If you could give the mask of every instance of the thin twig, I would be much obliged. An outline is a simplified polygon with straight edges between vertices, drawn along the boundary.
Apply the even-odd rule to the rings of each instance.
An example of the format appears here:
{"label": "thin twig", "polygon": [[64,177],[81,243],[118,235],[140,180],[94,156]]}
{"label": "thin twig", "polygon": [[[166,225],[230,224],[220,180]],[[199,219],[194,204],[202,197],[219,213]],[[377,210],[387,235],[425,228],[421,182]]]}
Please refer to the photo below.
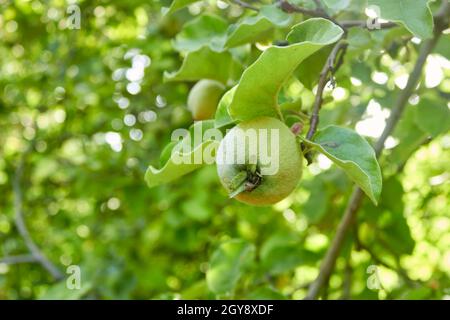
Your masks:
{"label": "thin twig", "polygon": [[15,222],[17,228],[19,232],[31,254],[52,276],[56,280],[62,279],[63,275],[50,260],[48,260],[38,247],[33,241],[25,223],[23,209],[23,195],[21,187],[21,179],[23,175],[25,159],[25,156],[33,149],[34,145],[33,142],[25,153],[23,153],[21,158],[16,169],[13,181],[14,200]]}
{"label": "thin twig", "polygon": [[349,300],[351,297],[351,290],[352,284],[353,270],[350,259],[349,259],[346,264],[344,272],[344,276],[343,285],[342,291],[343,291],[341,299],[344,300]]}
{"label": "thin twig", "polygon": [[[317,90],[310,118],[310,126],[306,138],[311,139],[314,135],[317,129],[319,122],[319,114],[323,101],[323,93],[324,89],[330,78],[329,75],[333,76],[333,75],[339,68],[343,61],[346,49],[348,45],[345,41],[339,41],[332,50],[327,59],[324,65],[320,74]],[[302,145],[302,150],[304,151],[304,155],[308,163],[308,165],[312,163],[312,157],[310,152],[305,152],[305,147],[306,146]]]}
{"label": "thin twig", "polygon": [[[342,27],[347,28],[358,27],[366,29],[375,31],[376,30],[386,29],[398,26],[398,24],[394,22],[386,22],[376,24],[376,23],[376,19],[373,23],[369,24],[368,21],[359,20],[355,20],[353,21],[341,21],[340,24]],[[377,27],[375,27],[375,23]]]}
{"label": "thin twig", "polygon": [[38,262],[36,258],[32,255],[31,254],[27,254],[25,255],[9,256],[1,258],[0,260],[0,264],[8,264],[8,265],[24,263],[33,263]]}
{"label": "thin twig", "polygon": [[[413,93],[419,81],[425,63],[428,56],[434,48],[442,32],[448,23],[448,12],[449,8],[447,0],[444,0],[437,16],[435,27],[435,36],[431,39],[424,42],[420,50],[419,56],[405,88],[400,93],[392,110],[389,118],[382,134],[375,145],[375,152],[378,158],[384,148],[384,144],[389,135],[391,135],[400,118],[409,99]],[[347,232],[350,228],[362,203],[363,195],[363,191],[357,187],[355,187],[347,205],[346,209],[330,247],[327,252],[321,265],[319,275],[310,287],[306,299],[317,299],[324,285],[329,278],[333,270]]]}
{"label": "thin twig", "polygon": [[[348,45],[345,41],[339,41],[334,47],[331,52],[320,74],[317,91],[314,103],[310,120],[310,127],[306,136],[307,139],[311,139],[316,131],[319,121],[319,114],[323,101],[323,92],[325,87],[329,80],[329,74],[332,74],[337,71],[337,70],[342,63],[342,58]],[[342,51],[342,53],[338,58],[338,56]]]}
{"label": "thin twig", "polygon": [[244,8],[248,9],[259,12],[259,9],[248,3],[241,0],[232,0],[230,1]]}
{"label": "thin twig", "polygon": [[299,13],[310,16],[315,17],[320,17],[326,19],[327,19],[340,26],[340,23],[332,17],[326,13],[326,12],[321,5],[317,6],[317,8],[315,9],[309,9],[297,6],[297,5],[292,4],[286,0],[278,0],[278,2],[277,2],[279,6],[284,12],[289,13]]}
{"label": "thin twig", "polygon": [[323,5],[322,4],[320,0],[314,0],[316,7],[318,10],[324,11]]}
{"label": "thin twig", "polygon": [[286,0],[279,0],[278,3],[279,6],[284,12],[289,13],[299,13],[304,14],[310,16],[318,17],[322,17],[325,18],[324,14],[319,10],[315,9],[309,9],[297,6],[293,4],[292,4]]}

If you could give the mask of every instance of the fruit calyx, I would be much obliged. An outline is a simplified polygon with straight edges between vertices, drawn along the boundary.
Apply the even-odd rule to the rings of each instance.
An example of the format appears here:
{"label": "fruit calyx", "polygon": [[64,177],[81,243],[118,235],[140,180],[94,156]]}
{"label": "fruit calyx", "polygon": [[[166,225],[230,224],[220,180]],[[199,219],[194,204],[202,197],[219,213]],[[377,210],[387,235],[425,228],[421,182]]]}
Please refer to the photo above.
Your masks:
{"label": "fruit calyx", "polygon": [[230,184],[230,190],[232,190],[228,197],[232,198],[243,192],[250,192],[257,188],[261,183],[263,178],[260,171],[259,167],[256,165],[248,165],[244,166],[243,170],[238,173],[232,180]]}

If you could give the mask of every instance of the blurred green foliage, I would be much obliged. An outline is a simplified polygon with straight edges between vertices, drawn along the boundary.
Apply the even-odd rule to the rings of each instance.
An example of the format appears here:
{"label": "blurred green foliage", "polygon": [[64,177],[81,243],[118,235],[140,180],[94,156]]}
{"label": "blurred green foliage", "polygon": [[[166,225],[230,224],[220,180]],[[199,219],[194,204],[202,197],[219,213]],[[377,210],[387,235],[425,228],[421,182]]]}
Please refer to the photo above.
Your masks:
{"label": "blurred green foliage", "polygon": [[[171,1],[77,1],[82,13],[80,29],[67,29],[68,5],[64,0],[42,1],[16,1],[0,0],[0,298],[0,299],[79,298],[117,299],[216,298],[298,299],[305,297],[307,285],[317,276],[320,261],[332,239],[352,186],[346,175],[321,156],[307,169],[297,190],[288,198],[272,207],[264,208],[251,207],[230,199],[219,183],[214,166],[205,167],[170,184],[148,189],[143,178],[148,164],[158,165],[159,157],[175,128],[187,128],[193,123],[185,102],[192,82],[163,82],[164,72],[178,70],[183,59],[173,46],[175,38],[185,24],[202,13],[220,15],[229,25],[251,14],[240,7],[216,0],[201,1],[167,16],[162,16],[162,7],[169,7]],[[366,198],[354,229],[348,238],[329,283],[328,298],[399,299],[440,299],[450,294],[450,189],[448,168],[450,149],[448,97],[450,93],[448,35],[442,38],[435,52],[429,59],[423,80],[380,161],[384,176],[384,183],[380,204],[376,207]],[[337,88],[328,90],[320,125],[336,124],[354,128],[371,141],[376,137],[406,76],[411,70],[417,57],[418,41],[400,27],[376,32],[351,30],[348,55],[336,78]],[[71,291],[65,285],[65,280],[56,283],[39,263],[5,264],[1,259],[26,254],[28,250],[15,225],[14,198],[12,184],[21,158],[25,162],[22,183],[24,217],[32,238],[50,260],[64,273],[69,265],[80,265],[82,290]],[[324,48],[303,64],[282,90],[280,98],[289,101],[300,97],[303,111],[310,109],[317,72],[329,48]],[[256,58],[266,44],[286,37],[286,29],[282,26],[273,29],[262,42],[233,49],[233,54],[243,69]],[[370,290],[367,285],[369,265],[378,265],[381,290]],[[361,17],[361,10],[342,13],[345,18]],[[296,15],[292,23],[303,21],[304,17]],[[353,0],[351,8],[356,8],[359,1]]]}

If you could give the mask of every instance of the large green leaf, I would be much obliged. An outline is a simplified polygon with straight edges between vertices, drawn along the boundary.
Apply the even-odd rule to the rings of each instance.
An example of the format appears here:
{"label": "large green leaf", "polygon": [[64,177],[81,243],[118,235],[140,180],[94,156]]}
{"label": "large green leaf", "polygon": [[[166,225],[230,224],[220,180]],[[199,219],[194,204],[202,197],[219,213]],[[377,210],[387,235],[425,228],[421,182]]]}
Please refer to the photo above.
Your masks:
{"label": "large green leaf", "polygon": [[295,26],[288,35],[287,39],[291,45],[283,47],[273,46],[264,51],[261,55],[243,74],[237,87],[232,101],[229,107],[230,115],[237,120],[248,120],[260,116],[280,117],[280,111],[277,101],[278,93],[282,85],[303,60],[324,46],[335,42],[342,37],[343,31],[340,27],[325,19],[319,18],[314,18],[306,21]]}
{"label": "large green leaf", "polygon": [[[202,156],[207,155],[211,157],[215,157],[215,152],[219,144],[220,135],[216,140],[214,137],[206,138],[203,136],[206,131],[214,128],[214,121],[209,120],[207,121],[197,122],[189,129],[189,136],[182,139],[178,144],[174,145],[171,141],[168,146],[168,150],[170,150],[170,156],[165,164],[161,169],[157,169],[152,166],[149,166],[145,175],[145,179],[149,187],[153,187],[161,184],[170,182],[207,164]],[[184,146],[188,146],[190,151],[185,151]],[[201,132],[201,138],[198,138]]]}
{"label": "large green leaf", "polygon": [[430,9],[428,5],[428,0],[368,0],[369,5],[378,7],[379,9],[380,18],[400,23],[408,29],[412,33],[418,37],[425,39],[431,37],[433,33],[433,17]]}
{"label": "large green leaf", "polygon": [[255,255],[255,249],[253,245],[239,239],[233,239],[221,244],[217,250],[213,254],[210,260],[210,265],[206,275],[206,278],[209,289],[216,294],[224,294],[232,292],[243,272],[253,260]]}
{"label": "large green leaf", "polygon": [[225,84],[227,83],[228,79],[238,72],[241,67],[233,58],[230,52],[216,52],[207,47],[202,47],[201,49],[188,53],[184,59],[182,64],[179,70],[171,73],[165,72],[164,77],[166,81],[197,81],[203,79],[209,79],[216,80]]}
{"label": "large green leaf", "polygon": [[344,170],[349,177],[360,187],[376,205],[381,194],[382,184],[382,180],[381,171],[373,149],[367,141],[351,129],[334,126],[329,126],[319,131],[314,135],[313,142],[306,142],[325,155],[337,165]]}
{"label": "large green leaf", "polygon": [[227,21],[217,16],[211,15],[200,15],[200,16],[185,24],[181,32],[178,33],[173,44],[174,48],[179,51],[195,51],[204,46],[208,46],[215,51],[221,51],[225,39],[226,31],[228,27]]}
{"label": "large green leaf", "polygon": [[331,47],[324,47],[304,60],[299,68],[295,70],[294,74],[301,83],[308,89],[312,90],[317,83],[319,79],[319,75],[323,67],[323,66],[327,59],[331,50]]}
{"label": "large green leaf", "polygon": [[257,15],[244,18],[241,22],[231,26],[228,32],[228,36],[226,41],[225,46],[229,48],[245,44],[245,43],[261,41],[266,39],[269,34],[273,31],[276,26],[280,27],[287,26],[291,20],[290,16],[282,11],[275,5],[263,6]]}
{"label": "large green leaf", "polygon": [[168,15],[173,13],[191,4],[200,1],[198,0],[173,0],[169,8],[165,14]]}

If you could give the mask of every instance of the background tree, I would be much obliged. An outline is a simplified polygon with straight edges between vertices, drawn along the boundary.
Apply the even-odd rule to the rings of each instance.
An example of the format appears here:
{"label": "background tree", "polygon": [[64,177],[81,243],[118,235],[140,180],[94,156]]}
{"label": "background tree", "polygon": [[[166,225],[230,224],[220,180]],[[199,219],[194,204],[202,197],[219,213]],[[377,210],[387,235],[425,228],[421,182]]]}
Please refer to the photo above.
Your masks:
{"label": "background tree", "polygon": [[[218,298],[441,299],[450,294],[450,235],[448,167],[450,115],[448,105],[449,77],[448,1],[325,0],[321,1],[135,1],[123,2],[79,1],[80,29],[74,27],[69,4],[62,1],[2,1],[0,16],[0,287],[0,298]],[[228,198],[226,190],[222,188],[214,166],[205,166],[168,184],[165,171],[147,171],[149,163],[158,169],[170,161],[170,135],[176,128],[188,128],[194,123],[186,102],[191,88],[202,79],[215,80],[227,88],[213,120],[195,123],[225,129],[257,115],[281,117],[297,135],[305,156],[302,180],[296,190],[284,200],[270,207],[253,207]],[[81,291],[66,288],[66,269],[77,264],[81,271]],[[337,154],[328,144],[331,139],[356,146],[350,152]],[[375,155],[380,163],[384,186],[377,179]],[[146,171],[149,184],[159,185],[149,189],[144,179]],[[367,18],[374,13],[385,20]]]}

